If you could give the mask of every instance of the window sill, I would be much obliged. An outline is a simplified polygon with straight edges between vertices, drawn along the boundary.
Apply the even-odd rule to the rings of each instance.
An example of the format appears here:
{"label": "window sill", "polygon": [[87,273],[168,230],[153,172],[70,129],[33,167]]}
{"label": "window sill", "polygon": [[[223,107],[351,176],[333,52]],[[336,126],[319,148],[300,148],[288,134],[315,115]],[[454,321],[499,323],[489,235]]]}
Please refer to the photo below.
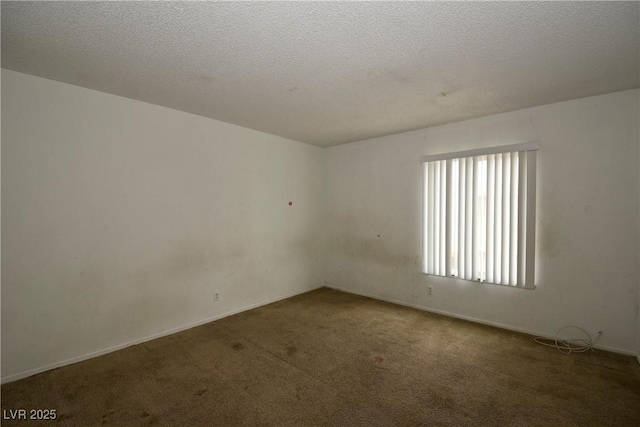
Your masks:
{"label": "window sill", "polygon": [[460,278],[456,276],[444,276],[426,273],[422,272],[423,275],[427,276],[440,278],[445,279],[452,279],[467,282],[481,284],[485,284],[494,286],[498,286],[517,289],[528,290],[535,290],[536,286],[529,287],[513,285],[494,283],[486,281],[473,280]]}

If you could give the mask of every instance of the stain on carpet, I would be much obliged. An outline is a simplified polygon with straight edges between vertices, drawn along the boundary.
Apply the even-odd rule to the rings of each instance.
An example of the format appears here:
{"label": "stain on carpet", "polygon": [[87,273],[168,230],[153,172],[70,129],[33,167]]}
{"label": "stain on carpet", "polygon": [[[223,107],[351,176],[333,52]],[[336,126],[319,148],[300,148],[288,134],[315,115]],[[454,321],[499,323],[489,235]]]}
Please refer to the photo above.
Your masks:
{"label": "stain on carpet", "polygon": [[206,388],[204,389],[199,390],[194,393],[195,396],[200,396],[207,392],[209,390]]}
{"label": "stain on carpet", "polygon": [[293,346],[288,346],[287,345],[286,350],[288,356],[292,356],[296,354],[298,351],[297,347]]}

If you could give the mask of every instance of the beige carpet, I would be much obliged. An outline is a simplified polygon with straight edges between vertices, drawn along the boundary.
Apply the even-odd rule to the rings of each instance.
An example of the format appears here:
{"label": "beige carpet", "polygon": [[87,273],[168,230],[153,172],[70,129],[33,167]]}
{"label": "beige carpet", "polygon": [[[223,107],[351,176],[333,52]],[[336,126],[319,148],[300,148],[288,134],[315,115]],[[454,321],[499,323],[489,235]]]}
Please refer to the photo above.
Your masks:
{"label": "beige carpet", "polygon": [[[569,355],[535,344],[530,336],[445,317],[327,289],[322,289],[236,315],[187,331],[2,386],[2,412],[12,409],[57,409],[58,419],[51,424],[81,426],[103,425],[232,426],[415,426],[419,425],[490,426],[640,426],[640,366],[634,358],[600,351]],[[42,423],[3,420],[3,425],[38,425]]]}

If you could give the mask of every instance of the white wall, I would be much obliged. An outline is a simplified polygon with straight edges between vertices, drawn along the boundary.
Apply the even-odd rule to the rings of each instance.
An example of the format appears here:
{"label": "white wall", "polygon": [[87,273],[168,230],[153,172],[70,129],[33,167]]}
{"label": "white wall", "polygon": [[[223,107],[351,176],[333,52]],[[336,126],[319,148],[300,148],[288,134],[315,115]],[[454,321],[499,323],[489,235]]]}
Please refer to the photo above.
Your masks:
{"label": "white wall", "polygon": [[[328,148],[327,156],[327,265],[325,277],[328,285],[354,292],[539,334],[552,335],[563,325],[579,325],[594,335],[603,330],[599,346],[635,354],[639,271],[638,206],[639,200],[638,89],[549,105]],[[540,141],[538,172],[537,289],[526,290],[423,275],[421,271],[421,156],[531,141]],[[426,285],[433,285],[433,296],[427,296]]]}
{"label": "white wall", "polygon": [[[323,285],[320,244],[323,215],[323,151],[319,148],[193,115],[19,73],[2,70],[2,378],[6,381],[81,357]],[[219,290],[220,300],[214,303],[213,292]]]}

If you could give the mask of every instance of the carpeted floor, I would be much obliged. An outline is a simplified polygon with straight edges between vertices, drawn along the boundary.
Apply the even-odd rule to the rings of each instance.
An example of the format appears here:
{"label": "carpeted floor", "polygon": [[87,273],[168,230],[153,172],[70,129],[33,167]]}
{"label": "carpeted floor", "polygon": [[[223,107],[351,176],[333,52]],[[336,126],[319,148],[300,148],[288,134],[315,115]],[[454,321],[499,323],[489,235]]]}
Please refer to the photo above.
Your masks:
{"label": "carpeted floor", "polygon": [[[1,386],[3,419],[10,409],[57,409],[58,419],[50,424],[80,426],[104,425],[231,426],[443,426],[640,426],[640,366],[634,358],[600,351],[569,355],[535,344],[530,336],[428,313],[324,288],[183,332]],[[4,421],[2,425],[42,425],[34,421]]]}

